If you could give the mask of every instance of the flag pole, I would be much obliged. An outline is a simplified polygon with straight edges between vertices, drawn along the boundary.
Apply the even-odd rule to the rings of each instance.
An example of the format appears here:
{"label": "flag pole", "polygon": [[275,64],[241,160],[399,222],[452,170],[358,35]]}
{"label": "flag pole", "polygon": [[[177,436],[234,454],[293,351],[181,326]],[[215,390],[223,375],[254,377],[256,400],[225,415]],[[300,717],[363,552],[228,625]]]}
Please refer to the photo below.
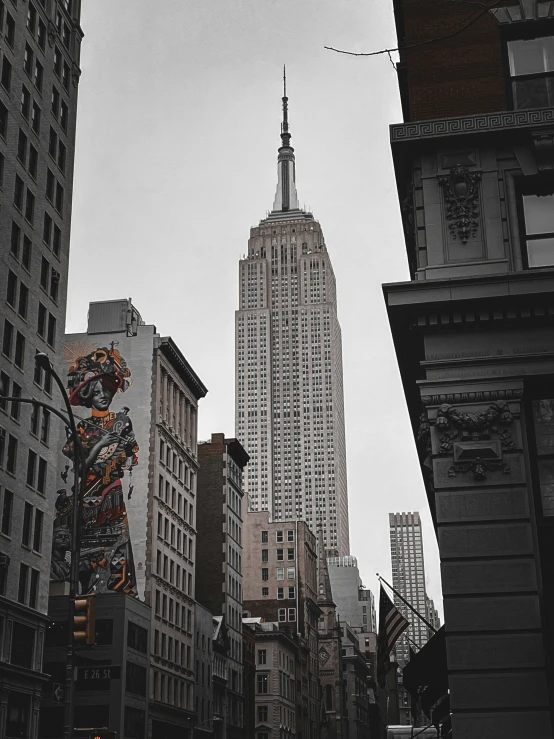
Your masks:
{"label": "flag pole", "polygon": [[383,578],[377,572],[376,574],[380,582],[381,582],[388,586],[393,593],[427,626],[433,633],[437,633],[437,629],[436,629],[399,593]]}

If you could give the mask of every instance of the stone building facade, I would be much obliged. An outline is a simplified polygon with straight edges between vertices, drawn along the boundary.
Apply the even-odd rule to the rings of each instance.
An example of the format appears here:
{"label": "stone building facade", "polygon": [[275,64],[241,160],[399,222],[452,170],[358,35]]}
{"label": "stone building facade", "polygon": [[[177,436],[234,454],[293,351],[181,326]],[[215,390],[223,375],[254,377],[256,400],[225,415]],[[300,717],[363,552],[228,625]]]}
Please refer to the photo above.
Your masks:
{"label": "stone building facade", "polygon": [[[48,3],[31,0],[25,3],[9,2],[0,7],[0,187],[2,191],[0,229],[0,395],[35,399],[62,409],[63,403],[50,377],[34,367],[35,352],[46,352],[59,372],[62,366],[66,305],[80,51],[83,33],[80,26],[81,0]],[[37,737],[41,690],[45,682],[42,666],[48,597],[52,522],[58,440],[64,437],[61,422],[48,411],[21,404],[0,402],[0,661],[0,735]]]}
{"label": "stone building facade", "polygon": [[412,281],[384,287],[391,328],[438,539],[442,573],[453,736],[458,739],[480,735],[552,737],[554,615],[552,468],[554,358],[551,351],[554,322],[554,102],[550,94],[554,24],[552,2],[499,3],[449,40],[437,39],[453,30],[467,10],[462,4],[422,5],[412,0],[395,3],[400,44],[435,38],[432,46],[404,49],[398,74],[406,122],[391,126],[391,140]]}
{"label": "stone building facade", "polygon": [[212,434],[210,441],[200,443],[198,447],[199,460],[198,489],[196,578],[196,599],[212,612],[213,616],[222,616],[226,626],[229,645],[227,660],[228,675],[227,694],[227,737],[241,739],[244,734],[243,648],[242,621],[243,581],[243,523],[244,511],[243,472],[249,457],[237,439],[228,439],[222,434]]}

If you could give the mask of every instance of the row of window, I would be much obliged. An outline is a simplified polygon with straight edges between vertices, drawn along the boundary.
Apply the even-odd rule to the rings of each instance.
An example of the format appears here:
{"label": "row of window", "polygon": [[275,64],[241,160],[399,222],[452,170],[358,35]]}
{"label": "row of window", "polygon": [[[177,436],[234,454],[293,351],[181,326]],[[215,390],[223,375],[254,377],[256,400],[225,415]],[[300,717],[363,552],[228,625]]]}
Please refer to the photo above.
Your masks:
{"label": "row of window", "polygon": [[[277,587],[277,599],[295,599],[295,587],[290,587],[286,588],[282,587]],[[262,587],[262,597],[269,597],[269,587]]]}
{"label": "row of window", "polygon": [[187,632],[192,634],[192,612],[189,608],[165,594],[156,589],[155,594],[155,606],[154,611],[156,616],[160,617]]}
{"label": "row of window", "polygon": [[153,650],[155,655],[187,669],[191,669],[191,646],[184,644],[160,631],[156,628],[154,631],[154,639]]}
{"label": "row of window", "polygon": [[[269,562],[269,550],[265,549],[261,549],[261,558],[262,562]],[[292,561],[295,559],[295,548],[287,548],[287,560]],[[284,549],[278,548],[276,551],[276,561],[284,561]]]}
{"label": "row of window", "polygon": [[[295,533],[294,529],[292,530],[286,530],[286,538],[287,542],[294,542],[295,538]],[[275,533],[277,543],[284,543],[284,530],[277,530]],[[261,531],[261,539],[262,543],[268,543],[268,531]]]}

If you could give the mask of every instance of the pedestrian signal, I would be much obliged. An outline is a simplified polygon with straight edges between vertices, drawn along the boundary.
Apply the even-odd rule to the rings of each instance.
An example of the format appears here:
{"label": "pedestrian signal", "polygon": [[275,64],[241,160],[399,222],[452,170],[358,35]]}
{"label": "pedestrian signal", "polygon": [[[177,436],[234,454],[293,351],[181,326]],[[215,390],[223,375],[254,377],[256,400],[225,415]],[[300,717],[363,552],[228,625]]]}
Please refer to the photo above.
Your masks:
{"label": "pedestrian signal", "polygon": [[[74,616],[73,620],[74,624],[73,635],[74,643],[92,645],[95,643],[95,594],[89,595],[76,597],[74,601]],[[100,736],[100,739],[114,739],[106,736]]]}

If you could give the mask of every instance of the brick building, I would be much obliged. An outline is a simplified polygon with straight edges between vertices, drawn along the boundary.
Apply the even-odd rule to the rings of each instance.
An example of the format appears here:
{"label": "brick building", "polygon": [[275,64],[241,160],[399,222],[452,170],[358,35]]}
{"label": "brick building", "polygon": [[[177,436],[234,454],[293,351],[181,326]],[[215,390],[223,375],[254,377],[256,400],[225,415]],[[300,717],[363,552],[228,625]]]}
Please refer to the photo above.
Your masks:
{"label": "brick building", "polygon": [[453,736],[458,739],[483,735],[551,737],[554,696],[554,553],[552,487],[553,390],[554,266],[554,14],[553,2],[497,2],[493,8],[458,2],[441,3],[400,0],[394,3],[401,58],[398,72],[405,122],[391,126],[391,141],[412,281],[383,287],[399,365],[439,545],[443,591]]}
{"label": "brick building", "polygon": [[243,682],[242,605],[243,583],[243,472],[249,457],[237,439],[226,439],[224,434],[212,434],[211,441],[199,443],[198,509],[197,518],[197,552],[196,599],[216,616],[222,616],[226,629],[229,646],[227,657],[228,665],[226,737],[243,737]]}
{"label": "brick building", "polygon": [[[63,408],[63,403],[49,376],[34,366],[35,352],[46,352],[60,371],[65,321],[80,49],[83,34],[80,27],[81,0],[12,2],[0,4],[0,186],[2,193],[0,225],[0,395],[31,398]],[[0,403],[0,668],[0,736],[37,737],[40,696],[43,683],[42,659],[49,590],[50,551],[56,464],[59,438],[63,437],[61,422],[42,409],[33,411],[30,405]]]}
{"label": "brick building", "polygon": [[317,603],[318,582],[317,577],[317,543],[314,535],[304,521],[270,521],[269,511],[248,512],[246,520],[244,546],[244,611],[253,617],[259,617],[265,622],[274,622],[295,641],[298,651],[296,666],[297,674],[296,707],[296,732],[299,739],[319,739],[321,708],[318,657],[318,621],[322,612]]}

